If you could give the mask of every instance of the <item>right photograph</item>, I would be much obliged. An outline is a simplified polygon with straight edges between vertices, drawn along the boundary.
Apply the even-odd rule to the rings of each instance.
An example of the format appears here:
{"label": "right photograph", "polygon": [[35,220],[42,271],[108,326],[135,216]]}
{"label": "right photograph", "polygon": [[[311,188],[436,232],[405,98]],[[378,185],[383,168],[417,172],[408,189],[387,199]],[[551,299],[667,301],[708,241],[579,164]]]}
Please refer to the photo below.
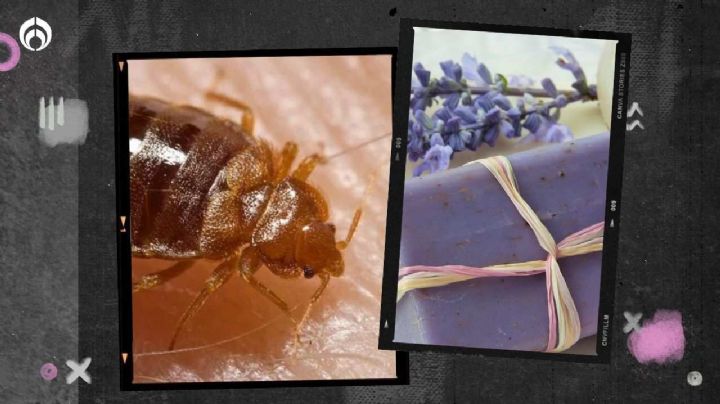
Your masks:
{"label": "right photograph", "polygon": [[609,349],[606,335],[612,313],[612,287],[608,271],[614,272],[614,251],[612,263],[604,252],[608,230],[614,231],[617,200],[608,196],[609,182],[619,190],[620,175],[610,176],[613,165],[622,165],[621,145],[612,147],[624,133],[625,54],[619,55],[619,39],[599,39],[603,35],[561,36],[410,26],[408,34],[412,39],[411,83],[407,93],[409,100],[398,276],[393,342],[407,348],[408,344],[510,351],[527,351],[595,356]]}

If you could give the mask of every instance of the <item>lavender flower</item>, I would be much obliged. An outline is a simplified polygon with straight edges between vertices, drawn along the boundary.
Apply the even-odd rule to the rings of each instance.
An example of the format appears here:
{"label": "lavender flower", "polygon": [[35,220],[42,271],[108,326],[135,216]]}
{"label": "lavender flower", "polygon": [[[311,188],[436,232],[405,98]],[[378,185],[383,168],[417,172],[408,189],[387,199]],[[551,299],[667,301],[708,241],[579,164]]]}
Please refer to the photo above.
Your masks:
{"label": "lavender flower", "polygon": [[585,77],[583,69],[582,69],[572,53],[568,49],[556,46],[552,46],[549,48],[561,56],[556,62],[558,66],[569,71],[573,73],[574,77],[579,81],[584,81]]}
{"label": "lavender flower", "polygon": [[463,72],[461,66],[451,60],[440,62],[440,66],[444,73],[446,79],[457,81],[455,82],[460,82]]}
{"label": "lavender flower", "polygon": [[485,65],[477,62],[477,59],[465,52],[462,57],[462,71],[467,79],[485,86],[493,84],[492,76]]}
{"label": "lavender flower", "polygon": [[558,66],[571,72],[574,76],[576,80],[572,85],[580,94],[588,97],[589,98],[597,98],[596,85],[589,86],[584,72],[579,63],[571,52],[565,48],[554,46],[550,48],[561,56],[556,62]]}
{"label": "lavender flower", "polygon": [[557,88],[556,87],[552,80],[548,78],[544,78],[541,82],[542,87],[544,88],[548,95],[552,97],[556,97],[558,94]]}
{"label": "lavender flower", "polygon": [[523,125],[530,133],[530,135],[521,140],[525,143],[532,141],[536,142],[557,143],[572,140],[573,136],[569,128],[550,119],[540,113],[533,113],[528,116]]}
{"label": "lavender flower", "polygon": [[463,92],[467,86],[462,81],[463,70],[460,65],[450,60],[439,63],[445,75],[439,80],[438,85],[439,93],[442,98],[445,98],[443,105],[452,109],[456,108],[460,101]]}
{"label": "lavender flower", "polygon": [[[408,155],[412,161],[423,160],[413,172],[416,176],[428,171],[432,173],[447,168],[454,153],[468,150],[476,150],[483,143],[494,146],[499,135],[503,135],[509,138],[521,137],[524,130],[530,134],[520,141],[561,142],[574,138],[567,126],[558,123],[562,109],[572,102],[598,99],[596,86],[587,84],[584,72],[571,52],[564,48],[552,47],[560,56],[557,61],[558,66],[571,72],[576,79],[571,90],[559,91],[550,78],[541,79],[541,88],[533,88],[535,80],[523,75],[510,76],[510,81],[500,74],[492,75],[485,64],[478,62],[476,58],[466,53],[461,57],[461,63],[448,60],[439,63],[444,75],[434,80],[421,63],[415,63],[410,105],[413,114],[408,123]],[[439,99],[443,99],[442,106],[430,116],[424,111]],[[514,96],[515,106],[509,96]]]}
{"label": "lavender flower", "polygon": [[471,106],[461,106],[454,110],[455,115],[460,118],[464,126],[461,128],[460,135],[467,149],[474,151],[480,146],[483,140],[483,129],[482,124],[484,121],[486,113],[485,113],[484,109]]}
{"label": "lavender flower", "polygon": [[408,155],[411,161],[416,161],[424,155],[424,132],[421,124],[411,119],[409,121],[409,136],[407,148]]}
{"label": "lavender flower", "polygon": [[474,82],[483,84],[487,85],[478,73],[477,71],[478,67],[478,63],[476,58],[467,53],[464,53],[461,59],[462,71],[466,79]]}
{"label": "lavender flower", "polygon": [[514,87],[520,89],[524,89],[531,88],[535,84],[534,80],[530,77],[525,75],[509,75],[509,86]]}
{"label": "lavender flower", "polygon": [[508,129],[508,125],[503,125],[505,126],[504,133],[507,138],[513,138],[521,136],[521,124],[522,114],[518,108],[511,106],[508,101],[507,105],[503,104],[498,104],[496,101],[496,105],[504,110],[504,115],[505,121],[509,123],[510,127]]}
{"label": "lavender flower", "polygon": [[453,150],[450,146],[444,145],[442,138],[438,133],[431,138],[431,147],[425,154],[424,161],[413,170],[413,176],[419,176],[426,171],[434,172],[447,169]]}
{"label": "lavender flower", "polygon": [[461,125],[462,119],[454,114],[450,108],[446,107],[442,107],[434,114],[433,119],[437,128],[441,129],[437,132],[441,134],[445,144],[451,147],[455,151],[461,151],[465,149],[464,140],[461,135]]}
{"label": "lavender flower", "polygon": [[410,106],[413,111],[418,110],[424,110],[432,104],[433,97],[429,87],[431,86],[430,77],[431,73],[423,67],[422,63],[415,63],[414,70],[417,79],[413,78],[413,81],[411,89],[411,97]]}

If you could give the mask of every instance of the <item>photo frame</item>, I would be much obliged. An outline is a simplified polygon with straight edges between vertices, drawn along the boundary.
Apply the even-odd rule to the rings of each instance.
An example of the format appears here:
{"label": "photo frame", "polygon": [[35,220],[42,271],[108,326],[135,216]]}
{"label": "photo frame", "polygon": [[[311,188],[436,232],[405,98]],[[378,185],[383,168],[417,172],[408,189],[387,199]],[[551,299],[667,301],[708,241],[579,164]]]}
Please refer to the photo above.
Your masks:
{"label": "photo frame", "polygon": [[[221,380],[207,381],[198,377],[189,379],[183,375],[177,378],[166,377],[162,380],[147,378],[141,381],[137,381],[138,355],[134,343],[138,343],[135,332],[139,330],[133,325],[139,315],[132,310],[142,310],[135,306],[134,300],[141,298],[134,298],[133,289],[141,293],[145,289],[149,289],[155,286],[157,278],[145,277],[146,273],[133,275],[133,231],[137,240],[141,240],[145,237],[154,237],[159,240],[157,236],[148,236],[136,228],[141,223],[134,223],[132,219],[133,215],[131,189],[137,178],[133,179],[131,175],[132,170],[130,160],[131,153],[138,153],[138,147],[142,148],[145,139],[137,139],[133,137],[137,127],[131,128],[131,124],[137,126],[141,120],[135,119],[131,122],[132,114],[146,114],[151,115],[163,108],[175,114],[180,119],[183,114],[191,120],[199,121],[219,119],[226,130],[228,126],[238,134],[246,129],[246,124],[252,126],[252,119],[246,119],[246,110],[241,111],[241,116],[233,116],[235,121],[227,116],[217,116],[213,118],[198,115],[198,105],[191,105],[180,112],[173,109],[182,104],[172,97],[173,89],[168,89],[168,100],[159,100],[166,104],[156,104],[156,100],[131,101],[131,79],[128,74],[133,70],[133,64],[139,62],[157,61],[162,64],[164,62],[220,60],[235,58],[232,60],[250,60],[254,62],[262,59],[272,66],[273,61],[280,61],[284,58],[294,58],[299,61],[305,58],[334,58],[339,59],[348,58],[337,63],[342,66],[350,66],[349,70],[365,57],[378,57],[384,59],[383,65],[388,76],[381,79],[389,84],[385,97],[389,104],[377,107],[384,112],[374,119],[391,124],[392,96],[392,89],[394,82],[393,74],[396,54],[396,48],[350,48],[346,49],[264,50],[234,51],[189,52],[124,53],[113,54],[113,60],[115,95],[116,153],[117,208],[119,281],[120,321],[120,351],[119,355],[121,374],[121,389],[127,390],[176,389],[234,388],[278,387],[283,386],[319,386],[397,384],[408,384],[408,353],[399,352],[388,355],[382,351],[377,351],[377,356],[383,356],[394,361],[394,371],[389,373],[386,370],[384,377],[353,377],[352,373],[349,377],[337,378],[283,378],[282,374],[276,374],[271,377],[262,374],[252,379],[243,379],[233,380],[232,377],[220,376]],[[391,142],[391,133],[375,133],[367,132],[359,133],[367,138],[365,140],[356,135],[364,129],[374,130],[379,128],[371,127],[353,126],[356,137],[350,137],[351,143],[346,147],[338,149],[331,149],[324,158],[314,158],[311,154],[304,152],[304,148],[317,147],[319,143],[310,144],[307,136],[298,138],[300,153],[298,160],[305,158],[304,163],[292,165],[295,174],[301,167],[304,175],[309,171],[309,163],[315,159],[324,161],[317,161],[320,171],[324,164],[332,164],[333,159],[340,160],[349,156],[357,155],[358,151],[363,152],[364,148],[372,146],[374,153],[378,150],[388,150],[385,145]],[[363,205],[363,209],[367,210],[365,222],[361,221],[355,236],[359,235],[368,239],[369,235],[362,236],[363,223],[375,222],[373,229],[379,228],[384,231],[384,214],[373,214],[376,209],[384,210],[385,206],[384,199],[381,204],[376,203],[368,207],[365,194],[383,195],[387,198],[386,189],[381,189],[377,186],[373,189],[371,180],[358,190],[346,191],[348,196],[356,192],[364,195],[354,200],[354,205]],[[170,136],[180,137],[181,144],[189,136],[200,136],[205,129],[198,132],[186,129],[193,126],[194,121],[190,123],[186,122],[173,126],[173,122],[161,122],[157,125],[167,125],[162,127],[154,127],[152,135],[162,134],[164,130]],[[381,273],[383,265],[377,265],[378,279],[369,281],[366,279],[354,281],[360,284],[369,282],[377,286],[377,299],[376,303],[365,304],[368,318],[379,315]],[[253,303],[252,309],[256,316],[261,316],[266,304],[273,308],[273,303],[262,300],[263,296],[258,295],[251,298],[260,299],[258,304]],[[171,300],[178,298],[169,293],[163,297],[159,297],[149,307],[154,307],[162,309],[163,305],[172,306]],[[359,222],[350,215],[342,224],[338,223],[338,239],[341,239],[348,228],[354,226],[351,222]],[[301,269],[305,272],[293,274],[311,278],[315,275],[320,276],[321,268],[312,268],[306,265]],[[377,341],[376,337],[369,337],[365,339],[365,345],[353,347],[366,352],[371,352]],[[352,312],[357,306],[338,300],[334,307],[339,308],[346,314]],[[271,151],[275,156],[283,154],[279,150],[284,146],[276,144],[278,139],[267,139]],[[191,152],[179,146],[166,156],[172,160],[174,156],[180,158],[176,151],[184,152],[183,158],[187,159]],[[149,322],[151,335],[154,328],[162,329],[163,319],[159,317]],[[236,362],[236,369],[252,365],[252,357],[247,361],[240,360]],[[169,281],[178,281],[184,274],[180,274],[170,271]],[[164,210],[170,203],[166,201],[167,195],[158,195]],[[353,263],[346,260],[345,275],[349,272],[357,273],[362,267],[348,271],[348,265]],[[384,249],[380,247],[375,250],[360,254],[368,255],[381,253]],[[136,216],[138,222],[147,221],[147,217],[156,218],[151,214],[150,216]],[[344,360],[350,364],[351,359],[355,354],[349,351]],[[225,147],[223,138],[219,137],[220,141],[214,145],[221,148]],[[345,101],[356,94],[347,89]],[[373,177],[368,175],[362,176],[363,180],[380,177],[376,172]],[[153,254],[157,253],[158,249],[154,247],[148,249],[145,243],[145,252],[153,250]],[[187,323],[184,315],[178,320],[181,326]],[[223,79],[223,73],[216,75],[214,83]],[[271,164],[273,170],[277,169],[279,163],[274,160]],[[379,363],[378,367],[386,365],[376,358],[371,363]],[[172,360],[164,362],[169,366],[178,366]],[[153,345],[152,337],[141,343]],[[374,329],[358,324],[363,329],[370,329],[369,333],[374,333]],[[263,128],[267,128],[272,121],[266,119]],[[349,334],[356,335],[361,335],[361,330],[359,329]],[[193,361],[186,361],[184,371],[189,371],[188,364]],[[308,340],[301,348],[312,344],[312,340]],[[286,143],[282,150],[293,149]],[[320,184],[313,184],[318,186],[321,193],[325,191]],[[351,240],[353,231],[350,231],[346,240]],[[256,345],[260,346],[267,346],[264,340]],[[224,353],[220,351],[214,353],[222,358]],[[201,268],[196,272],[207,271],[207,275],[213,273]],[[230,105],[230,110],[237,109],[238,105]],[[331,213],[333,208],[332,201],[328,201]],[[308,324],[304,317],[298,323]],[[196,284],[197,290],[202,289],[202,284]],[[226,89],[232,87],[226,83],[222,87]],[[320,330],[324,327],[320,325],[312,330]],[[228,102],[220,96],[220,103]],[[218,271],[208,279],[215,279]],[[208,360],[199,354],[196,356],[203,360]],[[211,333],[201,328],[200,333]],[[145,127],[142,131],[147,131],[148,124],[144,123]],[[173,163],[184,164],[186,160]],[[160,220],[156,219],[153,223],[157,225]],[[142,207],[151,203],[147,200]],[[369,265],[370,260],[366,260],[365,265]],[[288,305],[290,312],[294,307]],[[279,311],[276,307],[269,310]],[[276,80],[278,78],[270,78],[269,81]],[[282,110],[283,106],[279,106],[277,110]],[[179,270],[175,272],[187,271],[187,269]],[[157,150],[154,150],[155,155],[159,155]],[[382,262],[381,258],[377,257],[378,262]],[[334,230],[335,226],[327,225]],[[226,160],[219,164],[227,164]],[[325,289],[317,289],[323,293]],[[344,247],[351,243],[345,242]],[[381,84],[375,88],[382,88]],[[135,101],[135,108],[131,105]],[[258,138],[264,136],[259,133]],[[285,320],[271,320],[276,322]],[[299,143],[306,140],[308,143]],[[137,255],[138,246],[135,246]],[[265,111],[275,112],[271,109]],[[218,149],[209,148],[210,151]],[[176,173],[169,176],[180,175]],[[180,229],[181,233],[187,231]],[[308,322],[318,321],[312,319]],[[322,302],[322,297],[317,301]],[[177,343],[174,338],[172,343]],[[245,108],[241,104],[240,109]],[[159,109],[153,112],[153,108]],[[192,141],[198,141],[194,137]],[[153,226],[145,224],[149,228]],[[329,282],[331,288],[333,282]],[[161,362],[158,366],[164,366]],[[282,367],[276,365],[276,369]],[[133,139],[137,142],[128,141]],[[317,63],[311,65],[316,67]],[[378,242],[382,243],[382,239]]]}
{"label": "photo frame", "polygon": [[[630,43],[630,35],[620,33],[490,25],[460,22],[443,22],[402,19],[396,91],[395,138],[391,172],[388,227],[379,346],[384,349],[474,353],[583,362],[608,363],[610,355],[616,255],[618,233]],[[524,137],[559,137],[570,132],[567,122],[553,118],[548,111],[540,120],[554,131],[549,133],[522,121],[532,114],[528,105],[536,97],[523,97],[523,92],[507,95],[508,75],[490,76],[493,66],[478,67],[484,61],[481,44],[466,50],[476,55],[456,56],[448,56],[444,50],[456,50],[485,33],[500,47],[521,49],[520,44],[509,44],[510,38],[536,41],[540,37],[574,40],[603,41],[615,44],[609,84],[604,96],[608,135],[597,145],[561,151],[556,143],[556,156],[589,147],[608,152],[597,161],[607,173],[605,187],[594,183],[596,208],[591,212],[598,222],[591,230],[589,222],[573,230],[531,213],[526,213],[549,225],[531,224],[514,206],[532,186],[517,173],[536,170],[534,152],[526,147],[520,151],[503,153],[514,163],[494,169],[496,174],[511,173],[500,184],[512,188],[512,177],[521,183],[519,189],[505,191],[482,164],[452,166],[449,156],[466,163],[503,154],[492,151],[499,134],[486,129],[485,115],[499,116],[510,146]],[[557,242],[586,226],[586,231],[594,231],[592,263],[573,263],[575,267],[593,268],[596,278],[597,297],[581,298],[579,311],[585,311],[581,328],[572,297],[572,284],[560,298],[565,280],[558,281],[557,274],[562,278],[563,257],[554,257],[559,264],[552,271],[554,282],[541,281],[547,271],[542,261],[551,254],[537,246],[536,233]],[[478,220],[492,221],[493,215],[480,219],[472,199],[491,196],[494,217],[502,217],[518,226],[512,236],[535,244],[518,252],[496,247],[500,262],[492,262],[476,243],[489,240],[478,225]],[[565,107],[569,97],[578,101],[598,99],[599,87],[578,78],[583,73],[570,70],[568,56],[560,56],[554,69],[575,74],[573,88],[540,85],[540,77],[524,91],[541,96],[550,89],[553,97]],[[510,296],[490,293],[508,289],[505,279],[523,280],[518,289],[532,291],[518,309],[505,304]],[[417,29],[422,30],[425,41],[433,35],[443,38],[427,46],[426,55],[441,65],[439,70],[418,59]],[[585,353],[565,353],[570,340],[573,345],[588,332],[596,335],[595,341],[585,342]],[[415,292],[412,307],[401,307],[397,297]],[[531,260],[541,261],[532,272],[526,264],[522,271],[511,269]],[[491,150],[482,156],[458,157],[469,150]],[[549,304],[546,315],[541,306],[543,297],[552,296],[555,304]],[[493,100],[479,99],[492,90],[501,96]],[[502,302],[500,307],[482,301],[483,296]],[[462,182],[462,178],[482,178],[482,184]],[[516,322],[512,313],[520,310],[528,314]],[[402,293],[398,292],[399,278],[413,281],[401,283]],[[496,223],[496,231],[502,239],[502,225]],[[538,205],[539,195],[526,196]],[[415,174],[408,166],[416,159]],[[514,190],[521,197],[507,199]],[[407,139],[412,130],[416,130],[416,138]],[[547,205],[540,207],[554,218]],[[522,256],[516,260],[506,257],[510,254]],[[458,226],[450,230],[443,221]],[[460,94],[455,100],[449,94],[455,91]],[[566,214],[566,222],[578,221]],[[463,246],[466,252],[452,255]],[[563,328],[550,326],[556,320]],[[468,139],[479,139],[472,147]],[[570,179],[584,176],[569,173]],[[436,100],[420,99],[419,94]],[[470,254],[467,245],[476,246]],[[525,110],[515,114],[521,104]],[[512,165],[523,166],[513,172]],[[547,144],[563,142],[545,140]],[[420,180],[410,175],[423,175]],[[565,177],[561,168],[558,177]]]}

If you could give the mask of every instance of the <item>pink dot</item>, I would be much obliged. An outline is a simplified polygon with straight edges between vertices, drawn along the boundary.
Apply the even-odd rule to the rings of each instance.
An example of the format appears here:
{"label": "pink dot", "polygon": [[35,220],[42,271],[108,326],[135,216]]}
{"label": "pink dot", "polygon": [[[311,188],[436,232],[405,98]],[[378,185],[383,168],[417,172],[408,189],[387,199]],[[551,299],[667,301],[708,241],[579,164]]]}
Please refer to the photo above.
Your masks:
{"label": "pink dot", "polygon": [[20,59],[21,52],[18,44],[16,40],[11,36],[5,33],[0,32],[0,43],[4,43],[9,49],[10,55],[7,61],[0,63],[0,72],[9,71],[16,67]]}
{"label": "pink dot", "polygon": [[58,371],[55,365],[51,363],[47,363],[43,364],[40,370],[41,377],[49,382],[57,377],[57,373]]}
{"label": "pink dot", "polygon": [[650,321],[645,321],[640,329],[631,333],[628,338],[628,347],[633,356],[642,364],[654,363],[662,364],[676,362],[682,359],[684,355],[685,341],[681,313],[677,311],[658,310]]}

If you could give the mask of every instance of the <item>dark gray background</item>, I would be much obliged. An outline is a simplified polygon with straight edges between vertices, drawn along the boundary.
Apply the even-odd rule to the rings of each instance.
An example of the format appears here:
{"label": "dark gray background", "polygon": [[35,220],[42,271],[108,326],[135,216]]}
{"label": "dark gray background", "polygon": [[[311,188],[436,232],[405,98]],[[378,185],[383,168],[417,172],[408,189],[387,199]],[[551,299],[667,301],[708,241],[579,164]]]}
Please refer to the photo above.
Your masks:
{"label": "dark gray background", "polygon": [[[0,402],[147,402],[495,402],[716,402],[720,394],[720,314],[718,227],[720,152],[717,129],[720,85],[720,46],[716,43],[719,5],[685,1],[444,1],[325,1],[294,3],[276,1],[176,2],[108,2],[83,0],[63,2],[62,6],[50,1],[0,3],[0,30],[16,37],[19,25],[32,15],[47,19],[55,31],[52,45],[40,53],[23,52],[20,64],[12,72],[0,73],[0,279]],[[646,115],[641,120],[646,129],[627,132],[611,366],[463,355],[411,353],[411,386],[301,388],[198,391],[119,392],[119,367],[115,216],[112,52],[212,50],[278,48],[397,46],[400,17],[627,32],[633,34],[629,102],[638,102]],[[665,366],[639,364],[627,353],[623,311],[643,312],[647,318],[657,309],[679,309],[683,315],[687,344],[684,360]],[[85,145],[48,148],[37,141],[37,99],[52,94],[85,99],[90,108],[90,134]],[[65,385],[65,359],[94,358],[89,370],[94,383]],[[60,379],[47,383],[38,376],[43,362],[53,362],[60,368]],[[705,379],[700,387],[689,387],[685,377],[690,370],[700,371]]]}

